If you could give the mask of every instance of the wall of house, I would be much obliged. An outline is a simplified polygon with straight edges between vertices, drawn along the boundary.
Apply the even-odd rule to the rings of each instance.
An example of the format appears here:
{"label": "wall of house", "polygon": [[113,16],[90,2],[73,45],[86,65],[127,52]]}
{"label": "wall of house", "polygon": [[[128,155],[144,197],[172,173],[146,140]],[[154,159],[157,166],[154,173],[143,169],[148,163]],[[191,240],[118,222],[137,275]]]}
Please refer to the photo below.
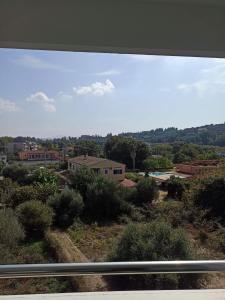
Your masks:
{"label": "wall of house", "polygon": [[[124,180],[125,176],[125,165],[121,165],[123,164],[114,167],[110,165],[108,167],[107,163],[105,166],[99,165],[92,166],[91,169],[96,170],[94,169],[99,169],[99,174],[104,176],[108,178],[113,180],[120,181]],[[68,161],[68,170],[73,171],[74,171],[78,168],[82,167],[82,166],[72,162]],[[122,174],[114,174],[114,170],[118,170],[120,169],[122,170]]]}

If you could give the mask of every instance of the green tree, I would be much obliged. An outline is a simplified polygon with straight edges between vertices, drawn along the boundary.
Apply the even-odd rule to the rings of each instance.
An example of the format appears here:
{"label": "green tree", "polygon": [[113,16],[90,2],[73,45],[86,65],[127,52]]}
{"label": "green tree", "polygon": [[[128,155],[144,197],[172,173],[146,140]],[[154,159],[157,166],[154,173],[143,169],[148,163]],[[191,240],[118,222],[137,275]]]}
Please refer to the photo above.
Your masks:
{"label": "green tree", "polygon": [[53,213],[52,209],[48,206],[39,201],[36,201],[32,200],[34,201],[29,201],[21,204],[17,207],[16,212],[20,222],[22,223],[28,236],[42,236],[49,227],[51,226],[53,218]]}
{"label": "green tree", "polygon": [[145,160],[144,160],[143,164],[145,169],[150,170],[168,169],[171,169],[173,166],[172,162],[166,157],[150,157]]}
{"label": "green tree", "polygon": [[17,245],[19,241],[23,240],[25,236],[24,231],[22,227],[14,213],[13,210],[9,209],[4,209],[6,210],[0,210],[0,249],[2,245],[3,246],[9,248],[15,248]]}
{"label": "green tree", "polygon": [[81,167],[74,171],[70,174],[71,187],[79,191],[83,197],[85,202],[86,196],[87,188],[89,184],[93,183],[96,177],[96,176],[93,171],[88,168],[84,167]]}
{"label": "green tree", "polygon": [[66,188],[59,194],[54,194],[56,195],[50,197],[48,201],[48,205],[52,208],[55,214],[54,219],[54,224],[62,228],[66,228],[73,224],[73,222],[75,218],[80,216],[84,207],[84,205],[82,197],[80,193],[70,189]]}
{"label": "green tree", "polygon": [[102,150],[99,144],[98,144],[94,141],[83,140],[76,143],[74,147],[74,154],[75,156],[84,155],[94,156],[99,157],[101,154]]}
{"label": "green tree", "polygon": [[136,192],[135,202],[136,204],[142,206],[140,205],[151,203],[153,200],[158,198],[158,188],[156,183],[154,179],[152,178],[144,178],[140,180],[139,181],[136,186],[137,194]]}
{"label": "green tree", "polygon": [[203,179],[199,185],[197,187],[194,192],[194,201],[195,205],[197,205],[209,211],[208,216],[210,217],[214,216],[215,217],[219,217],[224,223],[225,221],[225,179],[222,177],[208,177],[210,178]]}
{"label": "green tree", "polygon": [[22,203],[26,202],[27,201],[36,200],[37,198],[37,194],[35,188],[31,186],[21,186],[16,188],[15,188],[12,193],[10,199],[10,203],[8,204],[14,208]]}
{"label": "green tree", "polygon": [[14,181],[18,182],[19,184],[23,184],[27,183],[28,177],[28,173],[29,173],[28,169],[24,166],[17,164],[7,165],[3,170],[2,173],[4,177],[10,178]]}
{"label": "green tree", "polygon": [[126,138],[118,136],[112,136],[107,139],[104,150],[107,157],[107,158],[126,164],[126,166],[130,169],[134,168],[134,163],[136,168],[142,168],[143,166],[143,162],[148,156],[150,152],[149,151],[149,147],[144,143],[131,138]]}
{"label": "green tree", "polygon": [[94,182],[88,185],[87,193],[86,206],[86,212],[92,220],[96,221],[105,222],[116,220],[121,214],[125,214],[129,212],[129,207],[127,203],[121,198],[121,193],[120,188],[117,183],[111,181],[99,176],[95,180]]}
{"label": "green tree", "polygon": [[184,181],[186,180],[173,176],[171,176],[169,180],[166,183],[167,188],[168,192],[168,193],[167,197],[170,198],[181,200],[182,196],[184,192],[188,187],[189,186],[187,182]]}
{"label": "green tree", "polygon": [[43,167],[39,167],[41,168],[36,169],[32,175],[32,181],[36,183],[45,184],[49,184],[56,185],[57,183],[57,176],[51,172],[47,169]]}
{"label": "green tree", "polygon": [[[109,257],[110,261],[146,261],[179,260],[187,260],[194,259],[193,251],[189,240],[184,230],[180,229],[173,229],[170,224],[163,222],[155,222],[145,224],[131,224],[126,227],[121,237],[118,241]],[[176,274],[171,275],[153,275],[133,276],[119,277],[119,283],[126,287],[132,286],[133,288],[140,289],[165,289],[188,288],[193,288],[197,286],[198,282],[198,276],[194,276],[184,277],[184,275]]]}

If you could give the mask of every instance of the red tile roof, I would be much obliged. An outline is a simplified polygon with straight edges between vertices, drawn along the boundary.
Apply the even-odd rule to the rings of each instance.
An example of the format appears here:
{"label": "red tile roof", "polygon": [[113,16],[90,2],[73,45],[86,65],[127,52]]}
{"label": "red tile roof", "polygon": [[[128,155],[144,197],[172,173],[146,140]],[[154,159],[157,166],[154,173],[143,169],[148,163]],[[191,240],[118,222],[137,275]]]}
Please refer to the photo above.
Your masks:
{"label": "red tile roof", "polygon": [[132,181],[133,180],[127,179],[125,178],[124,180],[120,182],[120,185],[124,187],[131,188],[136,186],[136,182]]}

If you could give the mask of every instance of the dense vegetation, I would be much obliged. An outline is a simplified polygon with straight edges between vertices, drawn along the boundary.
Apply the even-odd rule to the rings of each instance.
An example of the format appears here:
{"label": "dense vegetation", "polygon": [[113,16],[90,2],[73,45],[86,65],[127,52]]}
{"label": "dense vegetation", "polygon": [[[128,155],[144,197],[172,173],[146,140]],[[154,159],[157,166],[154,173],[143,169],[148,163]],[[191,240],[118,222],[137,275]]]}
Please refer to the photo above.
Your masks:
{"label": "dense vegetation", "polygon": [[[62,171],[59,166],[43,167],[34,166],[26,167],[20,164],[12,163],[6,166],[2,165],[0,170],[3,176],[0,181],[0,263],[30,263],[54,261],[54,257],[47,246],[46,237],[47,232],[53,231],[69,234],[77,246],[81,246],[87,256],[97,255],[99,260],[104,260],[108,259],[120,261],[127,260],[156,260],[225,258],[225,176],[223,159],[220,167],[191,179],[182,179],[172,176],[168,181],[161,185],[148,176],[148,171],[155,170],[172,169],[174,163],[199,159],[211,159],[218,158],[220,149],[214,147],[189,143],[168,141],[164,144],[155,144],[150,146],[145,142],[126,136],[114,136],[108,135],[106,143],[99,137],[88,140],[59,139],[48,142],[48,147],[58,149],[66,143],[73,145],[71,155],[87,154],[106,157],[126,164],[128,171],[126,177],[136,182],[136,186],[132,188],[124,188],[117,182],[109,180],[102,176],[97,175],[87,168],[81,168],[73,172]],[[116,278],[112,279],[108,282],[110,287],[116,286],[125,289],[130,287],[140,289],[179,288],[191,288],[208,286],[209,279],[191,275],[177,275],[149,276],[125,276],[118,282]],[[51,292],[64,291],[70,291],[71,287],[68,282],[49,279],[46,283],[46,290]],[[22,292],[45,290],[43,284],[35,285],[32,281],[29,288],[21,284],[18,289]],[[7,293],[13,289],[7,284],[0,288],[0,293]],[[98,245],[105,242],[108,245],[103,257]],[[91,237],[91,241],[87,242],[85,238],[90,229],[91,234],[97,232],[96,239]],[[58,179],[62,172],[67,179],[63,185]],[[137,169],[146,171],[145,176],[138,174]],[[111,232],[111,236],[107,238],[107,231]]]}

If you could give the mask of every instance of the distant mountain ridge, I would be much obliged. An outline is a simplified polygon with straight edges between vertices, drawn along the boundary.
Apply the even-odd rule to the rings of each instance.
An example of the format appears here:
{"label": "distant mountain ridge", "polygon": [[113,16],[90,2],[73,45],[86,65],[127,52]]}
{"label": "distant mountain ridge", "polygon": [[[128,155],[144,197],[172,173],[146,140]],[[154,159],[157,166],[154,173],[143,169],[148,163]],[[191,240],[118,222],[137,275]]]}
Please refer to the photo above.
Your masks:
{"label": "distant mountain ridge", "polygon": [[225,146],[225,123],[220,124],[213,124],[183,129],[178,129],[174,127],[170,127],[166,129],[160,128],[154,130],[144,131],[133,133],[132,132],[124,133],[119,134],[119,136],[128,137],[132,137],[136,139],[150,143],[171,143],[179,141],[189,143],[220,146]]}
{"label": "distant mountain ridge", "polygon": [[[165,129],[159,128],[152,130],[137,132],[127,132],[118,134],[118,136],[125,137],[131,137],[144,142],[149,143],[168,143],[181,142],[197,144],[202,145],[211,145],[225,147],[225,123],[221,124],[213,124],[183,129],[178,129],[174,127],[170,127]],[[95,135],[83,135],[79,137],[58,137],[47,139],[43,139],[32,137],[18,137],[14,138],[8,137],[0,137],[0,139],[5,142],[12,141],[16,141],[21,142],[26,140],[31,141],[36,141],[40,143],[44,141],[52,141],[64,145],[70,142],[75,142],[84,140],[97,142],[98,144],[103,145],[106,141],[113,134],[109,134],[105,136]]]}

